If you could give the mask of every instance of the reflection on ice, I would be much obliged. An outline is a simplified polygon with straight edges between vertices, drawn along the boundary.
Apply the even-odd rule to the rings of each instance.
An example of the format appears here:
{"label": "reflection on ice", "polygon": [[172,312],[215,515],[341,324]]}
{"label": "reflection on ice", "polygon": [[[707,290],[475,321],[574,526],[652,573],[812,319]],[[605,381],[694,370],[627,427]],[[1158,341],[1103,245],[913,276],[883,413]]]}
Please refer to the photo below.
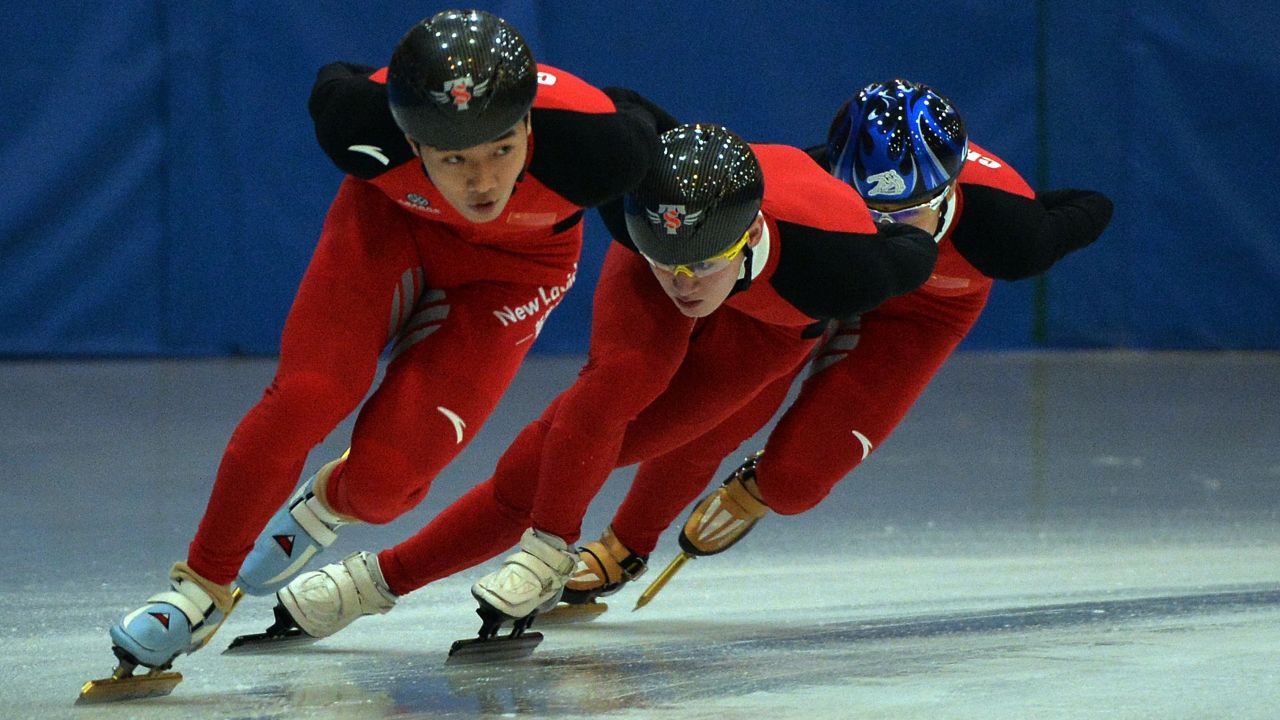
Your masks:
{"label": "reflection on ice", "polygon": [[[52,718],[462,718],[466,717],[783,718],[1271,718],[1280,692],[1280,408],[1280,355],[1072,353],[957,356],[947,365],[897,432],[817,509],[800,517],[767,517],[739,547],[721,556],[693,561],[644,611],[628,612],[642,587],[625,588],[602,618],[583,626],[539,628],[547,637],[531,659],[510,665],[445,668],[448,646],[479,628],[468,589],[483,568],[450,578],[404,598],[390,615],[365,619],[313,646],[269,657],[219,655],[230,638],[267,627],[273,602],[258,597],[238,608],[211,647],[175,664],[186,678],[171,696],[124,705],[72,709],[79,685],[114,666],[105,627],[159,587],[195,528],[219,454],[236,420],[272,375],[270,361],[200,362],[10,363],[0,374],[0,451],[8,477],[0,517],[7,563],[0,592],[0,716]],[[532,358],[497,412],[417,511],[386,527],[354,527],[329,551],[334,557],[404,538],[488,471],[508,440],[574,377],[579,359]],[[621,498],[630,472],[621,471],[593,505],[583,532],[598,533]],[[340,453],[350,427],[342,427],[313,456]],[[664,565],[675,545],[667,536],[652,563]],[[135,388],[126,404],[110,389]]]}

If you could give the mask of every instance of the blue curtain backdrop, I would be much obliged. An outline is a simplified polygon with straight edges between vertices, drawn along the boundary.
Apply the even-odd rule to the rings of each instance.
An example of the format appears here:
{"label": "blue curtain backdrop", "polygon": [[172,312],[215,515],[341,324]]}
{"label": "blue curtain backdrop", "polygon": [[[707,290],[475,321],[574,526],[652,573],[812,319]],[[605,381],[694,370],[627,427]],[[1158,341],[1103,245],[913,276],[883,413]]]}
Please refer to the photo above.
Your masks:
{"label": "blue curtain backdrop", "polygon": [[[1043,280],[1000,284],[966,348],[1097,347],[1280,349],[1280,244],[1271,215],[1280,192],[1272,150],[1280,115],[1280,35],[1267,4],[1080,2],[873,4],[846,2],[478,2],[509,19],[523,31],[539,58],[595,83],[629,85],[663,103],[682,119],[723,122],[750,139],[807,146],[822,141],[831,116],[856,86],[898,75],[930,83],[957,101],[974,139],[1016,167],[1035,187],[1096,187],[1116,200],[1116,219],[1099,244],[1064,261]],[[2,47],[0,137],[0,356],[269,354],[275,352],[283,321],[340,177],[315,144],[305,104],[316,68],[336,58],[382,65],[410,23],[446,5],[317,2],[303,7],[233,1],[184,3],[131,0],[96,5],[50,0],[0,6],[0,21],[21,30]],[[536,348],[547,353],[585,350],[591,293],[608,237],[593,215],[578,285],[548,323]]]}

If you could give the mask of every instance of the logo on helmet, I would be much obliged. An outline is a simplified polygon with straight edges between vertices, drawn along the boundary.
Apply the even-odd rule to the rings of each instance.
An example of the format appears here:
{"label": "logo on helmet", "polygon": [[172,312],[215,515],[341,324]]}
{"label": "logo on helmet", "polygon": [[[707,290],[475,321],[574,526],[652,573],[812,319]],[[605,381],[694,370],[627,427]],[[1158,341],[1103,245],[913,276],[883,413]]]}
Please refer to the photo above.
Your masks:
{"label": "logo on helmet", "polygon": [[872,183],[872,187],[865,194],[870,197],[884,195],[898,195],[906,190],[905,180],[894,170],[890,169],[867,177],[867,182]]}
{"label": "logo on helmet", "polygon": [[473,82],[470,74],[447,81],[443,85],[443,92],[431,91],[432,99],[441,104],[453,104],[458,111],[467,110],[472,99],[486,95],[489,83],[489,79],[477,84]]}
{"label": "logo on helmet", "polygon": [[668,235],[675,235],[680,228],[686,225],[693,225],[700,221],[704,211],[696,211],[692,213],[687,213],[685,205],[681,204],[672,205],[660,204],[656,212],[652,210],[646,209],[646,215],[649,221],[655,225],[662,225]]}

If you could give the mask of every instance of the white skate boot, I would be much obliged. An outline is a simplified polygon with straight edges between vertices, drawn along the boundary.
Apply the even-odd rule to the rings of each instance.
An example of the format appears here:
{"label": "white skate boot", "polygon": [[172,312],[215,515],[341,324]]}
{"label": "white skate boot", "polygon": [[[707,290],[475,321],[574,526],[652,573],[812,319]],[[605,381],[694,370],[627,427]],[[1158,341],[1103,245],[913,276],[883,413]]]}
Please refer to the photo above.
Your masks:
{"label": "white skate boot", "polygon": [[[525,631],[540,612],[553,608],[560,599],[566,581],[577,565],[577,554],[561,538],[531,528],[525,531],[520,542],[520,550],[504,559],[501,569],[482,578],[472,586],[472,593],[479,603],[477,614],[482,618],[482,625],[477,638],[453,642],[447,662],[453,664],[515,659],[529,655],[542,639],[541,633]],[[511,632],[503,637],[495,637],[503,624],[514,620]]]}
{"label": "white skate boot", "polygon": [[277,593],[278,604],[275,609],[276,622],[264,632],[235,638],[226,653],[252,654],[277,650],[290,646],[310,643],[338,632],[360,617],[390,612],[398,599],[390,590],[382,574],[376,554],[361,551],[354,553],[343,560],[300,575]]}
{"label": "white skate boot", "polygon": [[361,551],[354,553],[341,561],[301,575],[276,594],[277,598],[301,629],[313,637],[322,638],[334,634],[361,616],[388,613],[395,605],[397,598],[390,590],[382,574],[376,554]]}
{"label": "white skate boot", "polygon": [[481,604],[482,610],[487,607],[499,615],[499,624],[503,618],[516,620],[529,619],[539,611],[553,607],[559,600],[565,584],[577,565],[577,555],[561,538],[531,528],[525,531],[521,539],[519,551],[507,557],[499,570],[483,577],[473,585],[472,594]]}

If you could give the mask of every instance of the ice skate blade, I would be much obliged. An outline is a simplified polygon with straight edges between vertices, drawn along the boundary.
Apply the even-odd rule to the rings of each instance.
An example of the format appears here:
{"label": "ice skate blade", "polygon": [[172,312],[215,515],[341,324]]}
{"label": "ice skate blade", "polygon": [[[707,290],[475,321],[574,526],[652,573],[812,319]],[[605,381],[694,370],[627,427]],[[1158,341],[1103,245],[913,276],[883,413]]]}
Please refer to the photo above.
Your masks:
{"label": "ice skate blade", "polygon": [[222,654],[239,654],[243,655],[270,654],[311,645],[319,640],[299,628],[293,627],[281,633],[268,632],[244,635],[234,638]]}
{"label": "ice skate blade", "polygon": [[543,639],[543,634],[536,632],[526,632],[518,636],[504,635],[488,639],[475,638],[455,641],[450,648],[446,664],[451,666],[509,661],[530,656]]}
{"label": "ice skate blade", "polygon": [[593,601],[588,603],[578,604],[560,603],[550,610],[537,616],[536,622],[541,627],[579,624],[593,621],[608,610],[608,604],[600,602]]}
{"label": "ice skate blade", "polygon": [[[136,665],[134,658],[122,655],[116,647],[118,657],[122,662],[111,677],[87,681],[82,687],[75,704],[80,705],[123,701],[166,696],[170,694],[183,679],[181,673],[155,669],[139,674],[129,674]],[[232,603],[226,614],[193,651],[207,645],[245,595],[241,589],[237,587],[232,590]]]}
{"label": "ice skate blade", "polygon": [[116,702],[164,696],[169,695],[183,679],[182,673],[152,671],[144,674],[99,679],[86,682],[82,688],[75,704],[82,705]]}

